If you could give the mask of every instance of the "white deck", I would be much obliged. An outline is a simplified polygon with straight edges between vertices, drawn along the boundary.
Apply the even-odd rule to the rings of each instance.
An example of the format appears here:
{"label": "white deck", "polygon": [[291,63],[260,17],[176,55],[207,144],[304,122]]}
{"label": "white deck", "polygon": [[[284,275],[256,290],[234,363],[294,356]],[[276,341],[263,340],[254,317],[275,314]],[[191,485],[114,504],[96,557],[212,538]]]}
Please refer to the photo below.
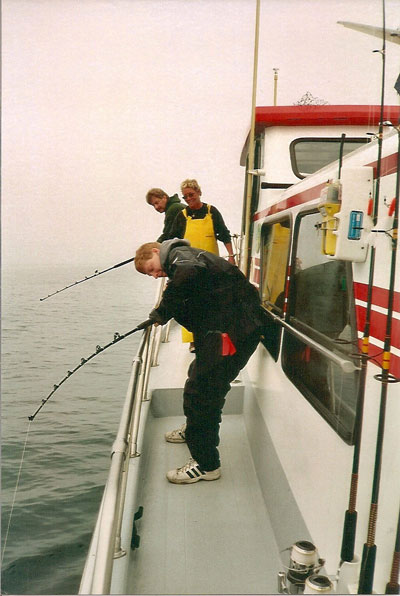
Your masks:
{"label": "white deck", "polygon": [[175,485],[168,482],[165,475],[168,470],[185,464],[190,456],[186,444],[169,444],[164,439],[164,433],[182,424],[182,388],[185,378],[184,373],[193,356],[188,353],[188,345],[179,343],[179,329],[172,329],[170,343],[160,347],[160,365],[152,370],[150,381],[153,395],[142,452],[142,473],[137,504],[144,506],[143,518],[136,523],[140,537],[140,547],[132,553],[128,581],[129,594],[277,594],[277,573],[283,568],[253,461],[242,411],[243,387],[238,383],[228,396],[222,421],[220,450],[222,465],[222,478],[212,482],[201,481],[190,485]]}

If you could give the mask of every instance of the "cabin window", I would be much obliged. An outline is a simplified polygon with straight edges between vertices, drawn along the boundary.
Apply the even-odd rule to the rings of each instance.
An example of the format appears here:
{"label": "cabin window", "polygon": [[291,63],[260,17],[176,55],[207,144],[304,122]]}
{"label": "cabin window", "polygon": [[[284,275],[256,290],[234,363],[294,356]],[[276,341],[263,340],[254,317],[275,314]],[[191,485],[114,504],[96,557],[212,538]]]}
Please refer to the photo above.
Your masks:
{"label": "cabin window", "polygon": [[[297,177],[302,179],[334,161],[339,159],[341,142],[341,138],[313,138],[299,138],[293,141],[290,145],[290,153],[292,168],[294,173]],[[369,138],[345,138],[343,146],[343,157],[368,142]]]}
{"label": "cabin window", "polygon": [[[289,219],[286,218],[277,222],[264,225],[262,229],[261,264],[261,278],[260,291],[262,304],[265,310],[282,317],[284,305],[284,293],[290,245],[290,240],[291,232]],[[273,324],[265,335],[263,342],[272,355],[276,360],[278,356],[281,333],[281,329],[279,325]]]}
{"label": "cabin window", "polygon": [[[321,240],[317,225],[320,220],[320,213],[307,213],[299,217],[295,227],[295,245],[292,259],[290,288],[288,303],[288,321],[291,326],[329,351],[347,360],[352,360],[352,354],[357,351],[357,340],[354,303],[352,293],[351,263],[335,260],[329,260],[321,251]],[[293,383],[345,441],[351,445],[353,439],[357,393],[359,377],[358,372],[345,373],[338,364],[285,329],[282,350],[282,365],[286,374]]]}

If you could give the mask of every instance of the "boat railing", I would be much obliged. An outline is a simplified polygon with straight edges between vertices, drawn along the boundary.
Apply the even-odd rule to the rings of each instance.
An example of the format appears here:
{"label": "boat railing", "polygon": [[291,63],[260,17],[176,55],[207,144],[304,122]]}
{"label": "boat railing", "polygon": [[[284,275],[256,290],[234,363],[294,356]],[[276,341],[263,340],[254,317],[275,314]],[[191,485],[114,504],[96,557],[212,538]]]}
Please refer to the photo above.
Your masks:
{"label": "boat railing", "polygon": [[[121,530],[127,483],[129,460],[139,455],[137,448],[141,411],[143,402],[147,400],[147,390],[150,369],[157,355],[162,331],[162,327],[151,326],[144,330],[137,353],[133,360],[130,378],[116,437],[111,450],[111,463],[97,522],[96,528],[89,551],[82,577],[79,594],[109,594],[110,592],[114,559],[124,556],[126,552],[121,549]],[[159,302],[165,285],[162,279],[156,304]]]}

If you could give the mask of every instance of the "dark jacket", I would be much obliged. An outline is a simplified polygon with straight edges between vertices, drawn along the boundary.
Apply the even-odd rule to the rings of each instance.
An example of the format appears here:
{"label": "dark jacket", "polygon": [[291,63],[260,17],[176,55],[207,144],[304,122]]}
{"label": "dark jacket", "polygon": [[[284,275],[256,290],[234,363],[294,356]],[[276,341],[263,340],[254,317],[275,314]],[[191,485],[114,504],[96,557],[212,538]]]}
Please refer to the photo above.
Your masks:
{"label": "dark jacket", "polygon": [[162,233],[156,241],[161,242],[175,237],[174,233],[172,232],[175,219],[178,213],[186,207],[181,203],[177,193],[169,198],[166,205],[164,225]]}
{"label": "dark jacket", "polygon": [[173,239],[162,243],[160,251],[161,266],[170,279],[164,292],[160,305],[150,313],[150,317],[163,324],[172,318],[194,333],[197,342],[210,331],[227,332],[235,344],[262,327],[262,311],[257,290],[245,277],[238,268],[222,258],[200,249],[192,248],[186,240]]}

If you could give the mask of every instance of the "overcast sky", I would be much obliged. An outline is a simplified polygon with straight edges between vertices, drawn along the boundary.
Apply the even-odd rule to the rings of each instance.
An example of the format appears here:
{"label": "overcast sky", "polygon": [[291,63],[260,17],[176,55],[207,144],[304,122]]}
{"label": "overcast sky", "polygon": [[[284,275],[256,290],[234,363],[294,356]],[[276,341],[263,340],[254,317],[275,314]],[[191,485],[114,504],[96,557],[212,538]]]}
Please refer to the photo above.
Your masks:
{"label": "overcast sky", "polygon": [[[232,233],[239,232],[244,173],[238,162],[250,121],[255,12],[256,0],[3,0],[3,96],[2,197],[3,267],[16,263],[89,263],[104,268],[132,256],[140,243],[157,238],[164,219],[145,203],[146,190],[157,185],[171,194],[178,192],[182,179],[196,177],[203,191],[203,199],[219,207]],[[273,68],[279,68],[278,104],[293,105],[306,91],[333,104],[380,104],[381,56],[372,50],[381,48],[381,40],[343,28],[337,20],[347,20],[382,26],[381,0],[262,0],[257,105],[273,104]],[[388,44],[386,104],[399,104],[393,86],[400,67],[399,45]],[[400,26],[400,0],[386,0],[386,26]]]}

